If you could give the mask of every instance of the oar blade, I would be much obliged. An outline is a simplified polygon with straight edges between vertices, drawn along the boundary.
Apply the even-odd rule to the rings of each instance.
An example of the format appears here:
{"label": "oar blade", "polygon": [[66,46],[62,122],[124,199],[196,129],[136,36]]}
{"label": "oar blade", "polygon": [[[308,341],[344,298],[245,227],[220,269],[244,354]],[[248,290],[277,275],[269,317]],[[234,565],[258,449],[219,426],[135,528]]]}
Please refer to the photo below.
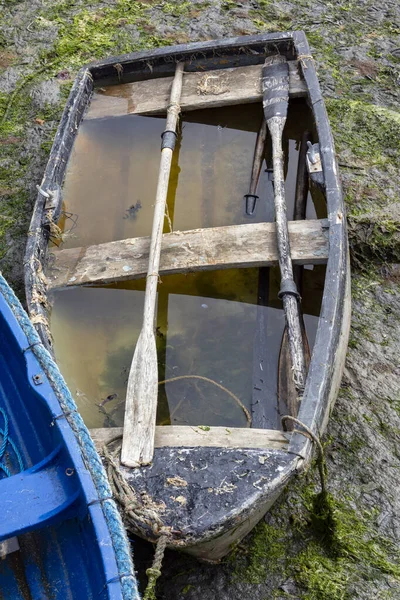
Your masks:
{"label": "oar blade", "polygon": [[156,422],[157,403],[152,401],[158,395],[158,381],[157,352],[154,332],[143,329],[137,342],[131,366],[128,382],[126,402],[124,428],[121,457],[121,463],[128,467],[136,467],[151,463],[154,451],[154,438]]}

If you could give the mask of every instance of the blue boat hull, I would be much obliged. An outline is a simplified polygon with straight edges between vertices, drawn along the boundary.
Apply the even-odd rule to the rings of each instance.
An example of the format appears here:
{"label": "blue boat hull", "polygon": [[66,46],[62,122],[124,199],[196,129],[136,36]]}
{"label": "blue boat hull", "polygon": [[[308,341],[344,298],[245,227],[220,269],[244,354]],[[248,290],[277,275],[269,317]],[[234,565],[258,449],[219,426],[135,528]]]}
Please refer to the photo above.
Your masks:
{"label": "blue boat hull", "polygon": [[68,599],[135,600],[139,598],[127,540],[100,462],[86,429],[74,407],[73,401],[58,371],[5,280],[0,276],[0,548],[0,600],[64,600]]}

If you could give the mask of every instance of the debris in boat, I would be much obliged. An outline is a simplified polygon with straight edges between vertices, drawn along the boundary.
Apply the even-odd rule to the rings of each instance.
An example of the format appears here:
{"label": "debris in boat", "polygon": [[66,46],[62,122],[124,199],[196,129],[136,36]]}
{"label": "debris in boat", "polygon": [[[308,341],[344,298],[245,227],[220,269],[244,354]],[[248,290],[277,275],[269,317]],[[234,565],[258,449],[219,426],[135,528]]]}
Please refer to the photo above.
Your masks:
{"label": "debris in boat", "polygon": [[263,481],[267,481],[268,479],[268,477],[265,477],[263,476],[255,482],[253,483],[253,487],[255,487],[257,489],[261,490],[264,489],[257,484],[262,484]]}
{"label": "debris in boat", "polygon": [[207,432],[208,431],[210,431],[210,426],[199,425],[198,428],[199,429],[200,429]]}
{"label": "debris in boat", "polygon": [[218,487],[214,488],[210,487],[209,489],[208,487],[208,492],[213,493],[215,493],[215,495],[221,495],[229,493],[230,494],[234,492],[234,491],[237,487],[235,484],[231,483],[225,483],[226,478],[224,478]]}
{"label": "debris in boat", "polygon": [[123,219],[128,219],[135,220],[137,216],[138,211],[142,208],[141,200],[137,200],[136,204],[132,204],[128,209],[126,209]]}
{"label": "debris in boat", "polygon": [[177,487],[187,487],[188,483],[187,481],[182,478],[178,476],[174,476],[176,477],[167,478],[166,481],[166,485],[169,485]]}
{"label": "debris in boat", "polygon": [[97,406],[99,406],[103,407],[105,404],[119,397],[117,393],[111,393],[113,394],[109,394],[105,399],[102,399],[101,403]]}
{"label": "debris in boat", "polygon": [[180,503],[182,506],[187,504],[187,500],[184,496],[180,496],[176,497],[170,496],[170,499],[174,501],[175,502]]}
{"label": "debris in boat", "polygon": [[200,79],[197,85],[197,95],[219,95],[230,91],[228,86],[221,80],[221,76],[217,75],[210,75],[208,74]]}

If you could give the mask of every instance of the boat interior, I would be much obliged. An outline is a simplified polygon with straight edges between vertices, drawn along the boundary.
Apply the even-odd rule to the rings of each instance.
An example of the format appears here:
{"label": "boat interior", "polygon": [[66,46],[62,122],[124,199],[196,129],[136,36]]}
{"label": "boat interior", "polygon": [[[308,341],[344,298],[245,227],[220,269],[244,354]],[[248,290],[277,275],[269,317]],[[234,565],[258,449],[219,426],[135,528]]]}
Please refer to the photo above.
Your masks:
{"label": "boat interior", "polygon": [[[278,294],[280,281],[274,223],[274,189],[271,142],[267,137],[257,192],[258,198],[253,215],[247,212],[245,196],[249,188],[255,144],[263,117],[260,82],[264,53],[197,57],[186,63],[181,102],[182,113],[169,183],[158,289],[156,333],[159,380],[156,447],[191,445],[242,447],[286,448],[290,434],[284,431],[280,418],[288,413],[285,395],[279,388],[285,318]],[[91,101],[77,132],[66,169],[62,193],[63,201],[59,223],[51,232],[47,275],[51,308],[51,325],[56,359],[86,423],[99,445],[122,430],[129,367],[142,323],[145,282],[159,162],[160,138],[163,131],[174,65],[158,61],[152,66],[124,72],[123,83],[115,65],[96,79]],[[301,273],[302,310],[309,347],[312,352],[320,315],[328,254],[328,232],[326,200],[322,188],[310,180],[304,221],[295,220],[295,201],[300,155],[307,142],[318,143],[315,123],[297,63],[288,45],[290,100],[283,141],[286,197],[293,264]]]}

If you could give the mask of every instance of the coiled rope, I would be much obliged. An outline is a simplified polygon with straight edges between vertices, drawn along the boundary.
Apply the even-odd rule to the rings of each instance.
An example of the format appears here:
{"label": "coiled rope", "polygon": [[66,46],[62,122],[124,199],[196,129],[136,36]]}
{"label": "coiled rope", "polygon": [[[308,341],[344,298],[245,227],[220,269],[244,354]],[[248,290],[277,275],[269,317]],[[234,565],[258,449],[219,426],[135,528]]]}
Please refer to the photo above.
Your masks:
{"label": "coiled rope", "polygon": [[158,511],[163,510],[164,505],[157,505],[149,499],[136,493],[125,479],[119,467],[119,456],[121,448],[121,443],[112,451],[109,450],[108,446],[121,439],[123,435],[117,436],[101,449],[101,454],[104,458],[107,473],[113,496],[120,506],[122,513],[125,526],[136,534],[140,523],[152,529],[154,533],[159,536],[156,544],[156,548],[152,566],[146,570],[148,581],[144,595],[142,600],[156,600],[155,590],[157,581],[161,574],[161,566],[170,532],[168,528],[164,526]]}

